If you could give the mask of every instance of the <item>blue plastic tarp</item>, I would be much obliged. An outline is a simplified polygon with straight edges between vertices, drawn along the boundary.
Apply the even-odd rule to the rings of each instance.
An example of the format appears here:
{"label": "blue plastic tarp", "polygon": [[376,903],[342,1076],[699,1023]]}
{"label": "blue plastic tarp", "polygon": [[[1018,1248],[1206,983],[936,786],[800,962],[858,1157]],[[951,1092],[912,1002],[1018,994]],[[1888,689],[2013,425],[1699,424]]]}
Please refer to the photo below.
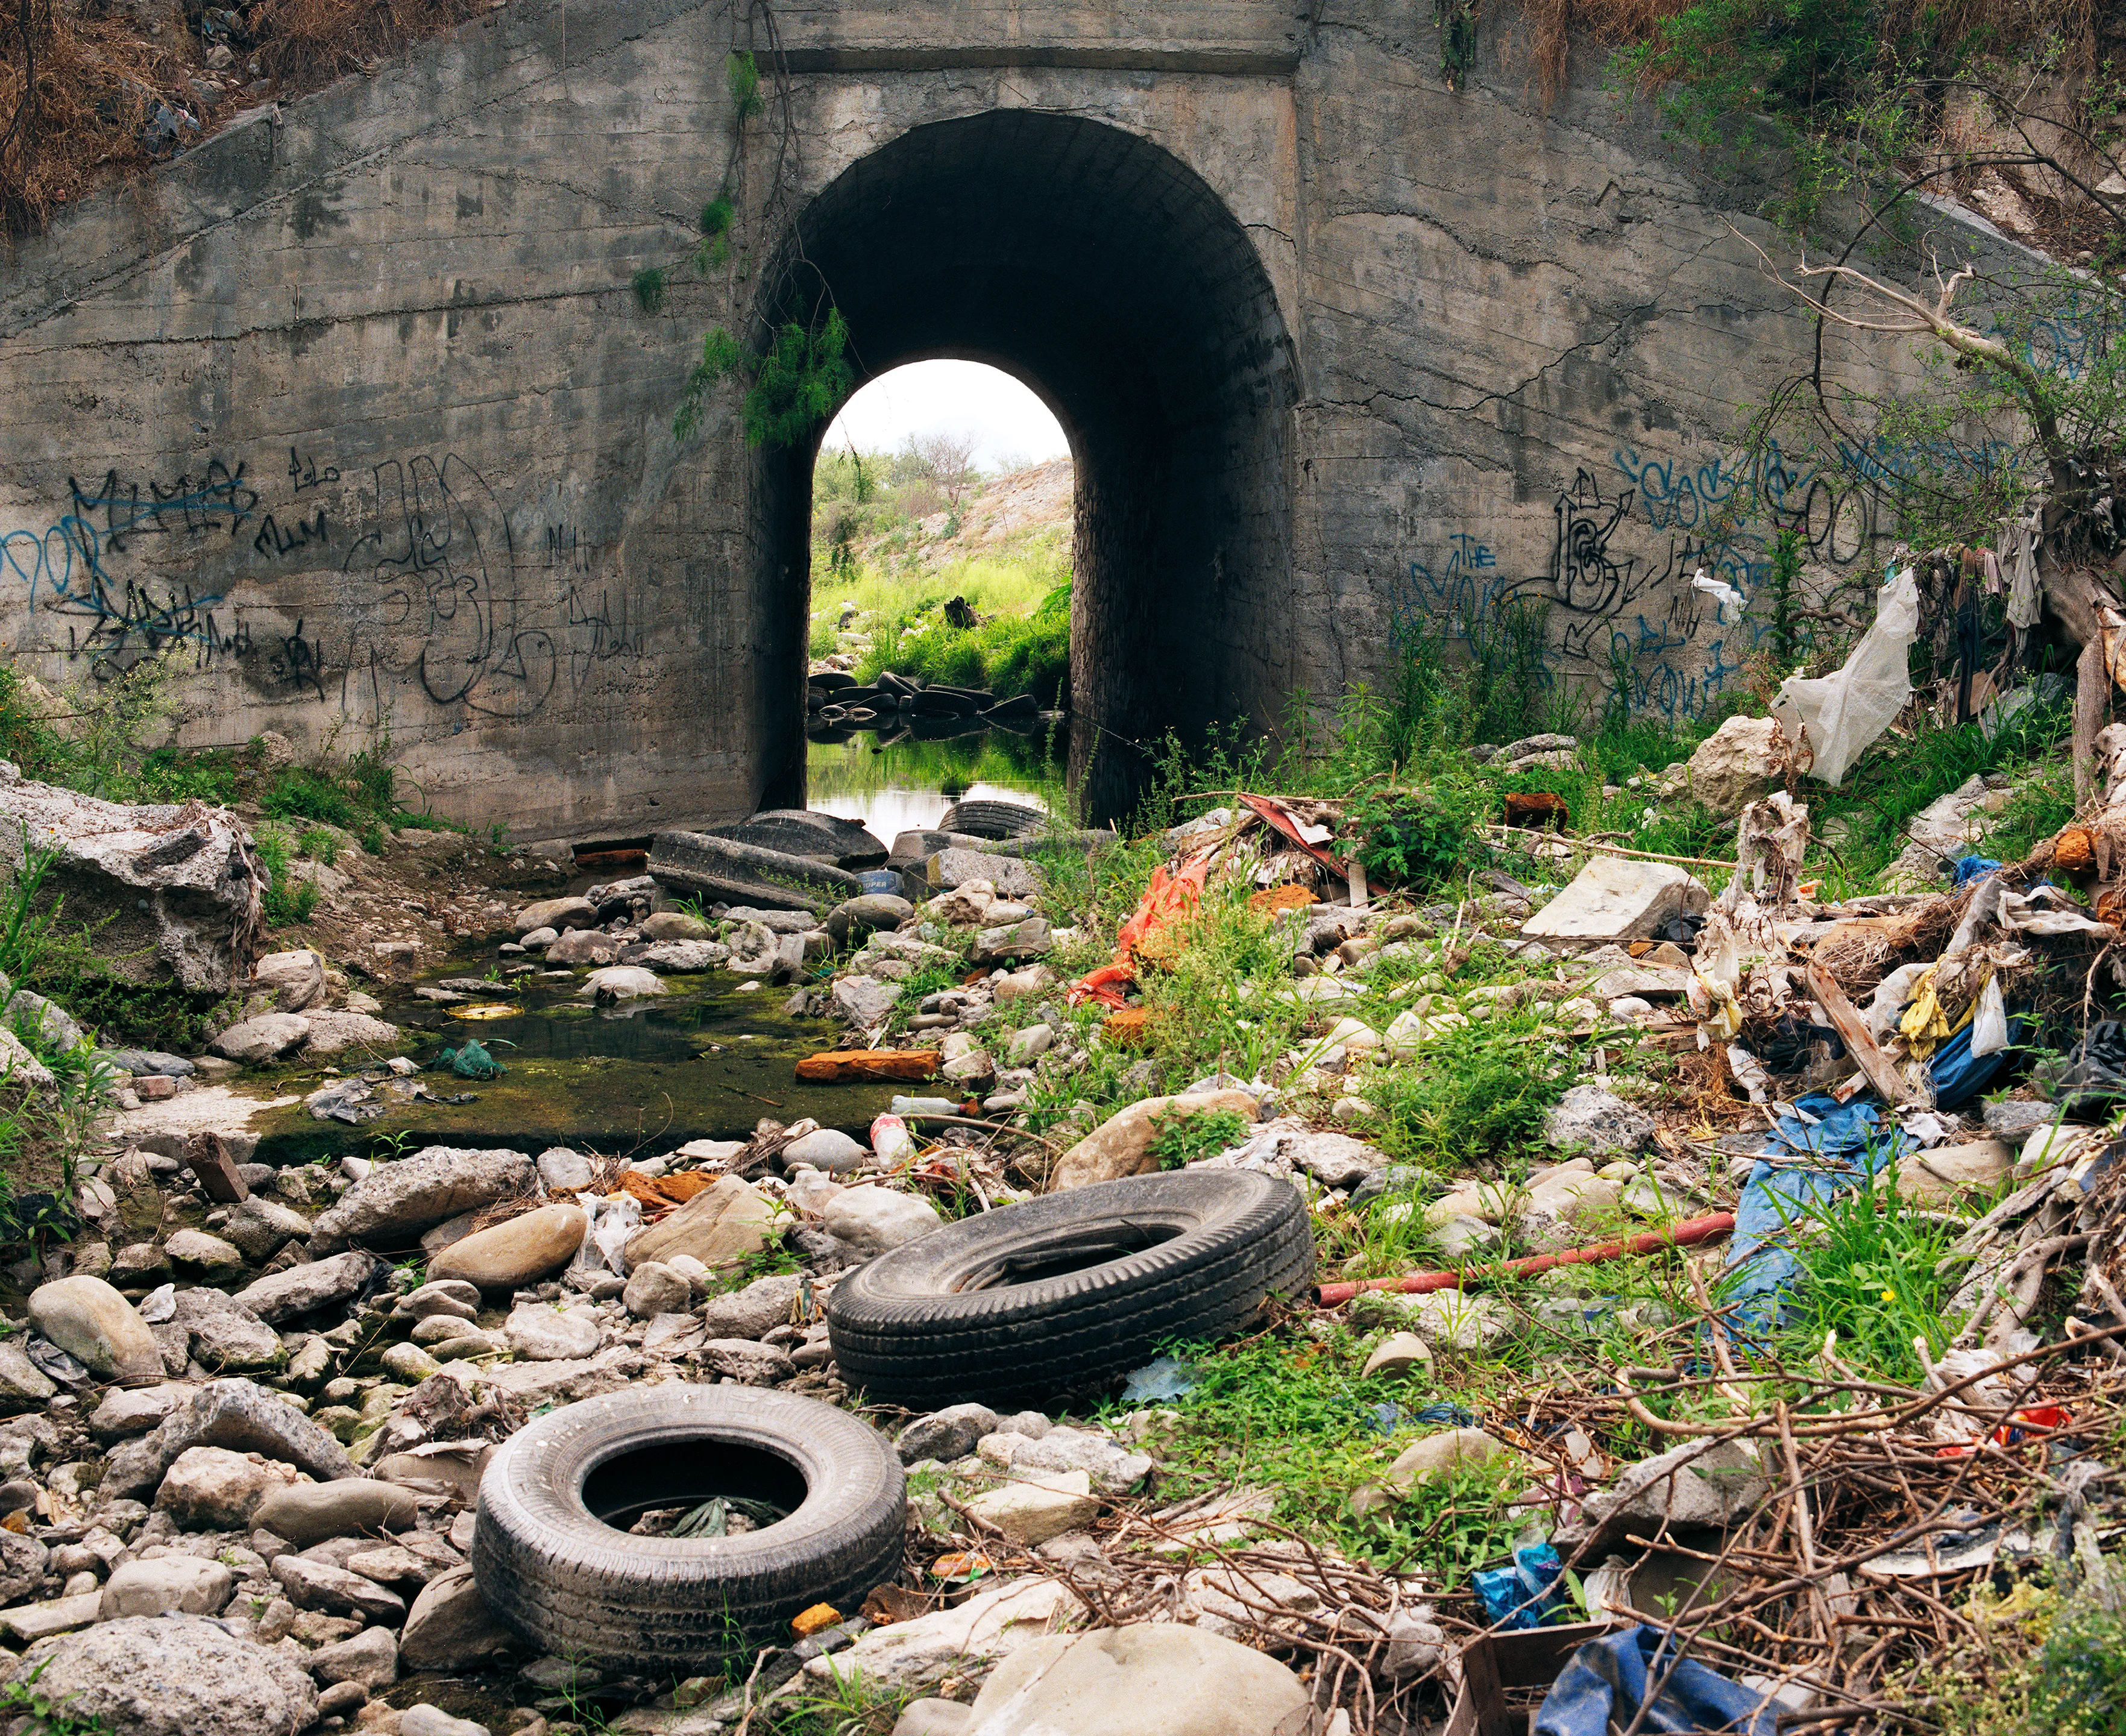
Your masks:
{"label": "blue plastic tarp", "polygon": [[1648,1736],[1684,1736],[1684,1733],[1734,1731],[1744,1736],[1777,1736],[1776,1711],[1763,1705],[1764,1697],[1689,1658],[1676,1662],[1661,1630],[1639,1625],[1580,1646],[1554,1683],[1533,1726],[1532,1736],[1604,1736],[1613,1727],[1630,1727],[1647,1699],[1650,1684],[1662,1678],[1660,1692],[1637,1727]]}
{"label": "blue plastic tarp", "polygon": [[1775,1123],[1769,1153],[1790,1157],[1812,1155],[1821,1161],[1812,1166],[1756,1161],[1742,1190],[1727,1259],[1729,1275],[1722,1299],[1738,1304],[1738,1317],[1760,1326],[1772,1324],[1773,1298],[1792,1285],[1799,1265],[1783,1240],[1788,1226],[1811,1205],[1823,1204],[1871,1178],[1913,1144],[1901,1128],[1882,1121],[1880,1105],[1870,1097],[1841,1105],[1828,1093],[1813,1093],[1798,1100],[1793,1107],[1817,1119],[1812,1124],[1798,1114],[1783,1118]]}

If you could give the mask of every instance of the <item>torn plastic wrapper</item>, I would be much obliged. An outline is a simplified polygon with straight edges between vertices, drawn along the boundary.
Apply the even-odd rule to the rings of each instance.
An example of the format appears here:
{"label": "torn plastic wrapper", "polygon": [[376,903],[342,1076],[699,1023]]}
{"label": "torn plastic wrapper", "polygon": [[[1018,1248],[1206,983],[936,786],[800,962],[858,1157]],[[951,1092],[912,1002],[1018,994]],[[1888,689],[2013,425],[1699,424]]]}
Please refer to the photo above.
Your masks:
{"label": "torn plastic wrapper", "polygon": [[1770,710],[1788,740],[1795,744],[1799,766],[1821,781],[1835,787],[1857,759],[1887,729],[1909,699],[1908,654],[1919,628],[1919,596],[1916,573],[1908,566],[1881,588],[1876,619],[1839,670],[1820,679],[1790,677],[1783,684]]}
{"label": "torn plastic wrapper", "polygon": [[623,1194],[609,1199],[579,1194],[576,1202],[591,1213],[583,1239],[572,1263],[572,1269],[582,1270],[605,1270],[626,1276],[624,1251],[628,1239],[643,1226],[642,1202],[631,1194]]}
{"label": "torn plastic wrapper", "polygon": [[1547,1543],[1517,1548],[1511,1567],[1473,1573],[1471,1581],[1492,1625],[1508,1629],[1525,1629],[1540,1626],[1551,1615],[1568,1606],[1568,1591],[1563,1582],[1563,1563],[1554,1549]]}
{"label": "torn plastic wrapper", "polygon": [[1072,986],[1066,998],[1072,1005],[1090,999],[1118,1009],[1125,1004],[1124,986],[1135,980],[1134,951],[1149,935],[1193,911],[1202,896],[1211,863],[1216,852],[1216,846],[1198,853],[1172,873],[1164,863],[1156,869],[1135,912],[1118,933],[1114,961],[1093,972]]}

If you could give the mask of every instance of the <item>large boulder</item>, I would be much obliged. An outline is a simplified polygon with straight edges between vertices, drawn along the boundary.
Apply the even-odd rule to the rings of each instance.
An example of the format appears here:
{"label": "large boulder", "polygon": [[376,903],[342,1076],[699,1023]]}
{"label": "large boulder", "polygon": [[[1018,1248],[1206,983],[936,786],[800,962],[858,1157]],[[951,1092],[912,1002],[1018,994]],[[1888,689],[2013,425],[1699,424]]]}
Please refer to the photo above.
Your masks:
{"label": "large boulder", "polygon": [[455,1278],[468,1281],[484,1289],[513,1289],[552,1275],[569,1264],[582,1244],[589,1218],[583,1208],[572,1204],[555,1204],[541,1207],[454,1242],[428,1265],[430,1280]]}
{"label": "large boulder", "polygon": [[1743,807],[1784,786],[1784,769],[1774,745],[1779,727],[1774,718],[1729,717],[1694,750],[1688,765],[1690,793],[1715,812],[1731,817],[1739,815]]}
{"label": "large boulder", "polygon": [[215,1620],[187,1614],[106,1620],[78,1633],[36,1643],[13,1663],[12,1680],[34,1682],[39,1696],[61,1707],[83,1727],[125,1732],[125,1736],[295,1736],[315,1721],[318,1696],[309,1671],[283,1652],[234,1638]]}
{"label": "large boulder", "polygon": [[434,1146],[403,1160],[379,1165],[316,1220],[312,1249],[357,1241],[392,1242],[402,1241],[458,1214],[533,1190],[536,1174],[532,1159],[510,1149],[471,1150]]}
{"label": "large boulder", "polygon": [[355,1476],[356,1469],[342,1444],[280,1396],[243,1379],[217,1379],[196,1389],[149,1435],[120,1446],[111,1454],[101,1491],[106,1498],[139,1498],[155,1490],[171,1466],[189,1449],[199,1445],[220,1446],[290,1464],[319,1479]]}
{"label": "large boulder", "polygon": [[1235,1641],[1184,1624],[1138,1623],[1083,1634],[1037,1638],[1013,1651],[992,1672],[973,1704],[966,1726],[968,1736],[1042,1736],[1065,1729],[1075,1736],[1290,1736],[1314,1727],[1309,1689],[1285,1666]]}
{"label": "large boulder", "polygon": [[1232,1089],[1145,1099],[1121,1109],[1065,1152],[1057,1164],[1052,1188],[1061,1190],[1144,1173],[1157,1166],[1149,1148],[1162,1119],[1214,1111],[1231,1111],[1251,1123],[1259,1117],[1255,1096],[1245,1090]]}
{"label": "large boulder", "polygon": [[42,895],[63,901],[68,923],[89,928],[104,969],[124,980],[145,984],[173,980],[186,990],[220,996],[243,984],[263,929],[262,894],[267,877],[245,841],[244,828],[229,811],[196,802],[134,806],[111,802],[24,778],[17,765],[0,760],[0,863],[17,873],[23,868],[26,840],[59,852],[41,886]]}
{"label": "large boulder", "polygon": [[31,1322],[43,1336],[104,1378],[124,1381],[158,1380],[164,1372],[160,1350],[146,1322],[117,1290],[100,1279],[78,1275],[40,1286],[31,1295],[28,1306]]}
{"label": "large boulder", "polygon": [[652,1261],[669,1263],[680,1255],[690,1255],[713,1271],[734,1265],[764,1247],[773,1216],[772,1206],[742,1178],[726,1175],[699,1193],[656,1224],[640,1231],[627,1242],[624,1256],[631,1270]]}

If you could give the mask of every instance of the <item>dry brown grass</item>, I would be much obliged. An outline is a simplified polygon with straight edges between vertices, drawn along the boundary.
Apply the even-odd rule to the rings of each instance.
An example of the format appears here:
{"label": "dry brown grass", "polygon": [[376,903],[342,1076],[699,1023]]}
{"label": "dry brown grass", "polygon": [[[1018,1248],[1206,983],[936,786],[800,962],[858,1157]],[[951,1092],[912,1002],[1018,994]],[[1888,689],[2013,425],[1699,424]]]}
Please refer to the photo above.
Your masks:
{"label": "dry brown grass", "polygon": [[0,235],[39,229],[55,208],[78,198],[110,170],[142,168],[151,160],[138,140],[154,101],[181,92],[182,78],[198,64],[191,37],[165,26],[165,42],[142,36],[130,23],[80,19],[56,9],[52,0],[17,0],[0,30],[0,114],[8,117],[0,134]]}
{"label": "dry brown grass", "polygon": [[[142,131],[158,102],[191,114],[201,125],[182,141],[187,149],[249,105],[233,89],[209,114],[189,86],[206,73],[201,43],[176,4],[159,20],[157,35],[134,19],[87,17],[97,0],[0,0],[0,237],[36,233],[61,209],[116,174],[139,173],[157,159],[141,141]],[[237,84],[263,86],[256,98],[290,101],[352,73],[373,71],[379,62],[489,9],[490,0],[265,0],[246,21],[256,46],[238,54]]]}
{"label": "dry brown grass", "polygon": [[267,76],[281,83],[288,95],[300,94],[352,73],[366,71],[414,42],[449,29],[490,9],[486,0],[266,0],[252,12],[250,23],[260,45],[256,54]]}

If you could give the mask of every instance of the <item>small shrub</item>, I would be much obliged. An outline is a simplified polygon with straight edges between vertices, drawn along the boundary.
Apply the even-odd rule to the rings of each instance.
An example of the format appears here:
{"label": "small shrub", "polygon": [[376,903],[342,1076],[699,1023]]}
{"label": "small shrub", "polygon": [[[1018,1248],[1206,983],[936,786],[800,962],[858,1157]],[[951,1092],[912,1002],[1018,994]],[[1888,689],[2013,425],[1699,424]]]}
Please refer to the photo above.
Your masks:
{"label": "small shrub", "polygon": [[306,922],[314,913],[319,896],[315,883],[295,879],[291,870],[295,849],[287,834],[276,828],[261,826],[255,834],[255,848],[259,863],[271,877],[262,899],[267,925],[277,928]]}
{"label": "small shrub", "polygon": [[1429,887],[1454,877],[1471,860],[1479,844],[1474,828],[1489,804],[1481,792],[1470,787],[1447,784],[1418,792],[1368,792],[1353,804],[1349,816],[1353,833],[1359,840],[1358,858],[1371,877]]}
{"label": "small shrub", "polygon": [[1461,1169],[1477,1161],[1510,1158],[1540,1147],[1546,1114],[1572,1081],[1575,1064],[1567,1046],[1536,1038],[1533,1016],[1501,1014],[1448,1028],[1432,1038],[1415,1057],[1374,1071],[1365,1090],[1383,1118],[1381,1142],[1392,1157]]}

